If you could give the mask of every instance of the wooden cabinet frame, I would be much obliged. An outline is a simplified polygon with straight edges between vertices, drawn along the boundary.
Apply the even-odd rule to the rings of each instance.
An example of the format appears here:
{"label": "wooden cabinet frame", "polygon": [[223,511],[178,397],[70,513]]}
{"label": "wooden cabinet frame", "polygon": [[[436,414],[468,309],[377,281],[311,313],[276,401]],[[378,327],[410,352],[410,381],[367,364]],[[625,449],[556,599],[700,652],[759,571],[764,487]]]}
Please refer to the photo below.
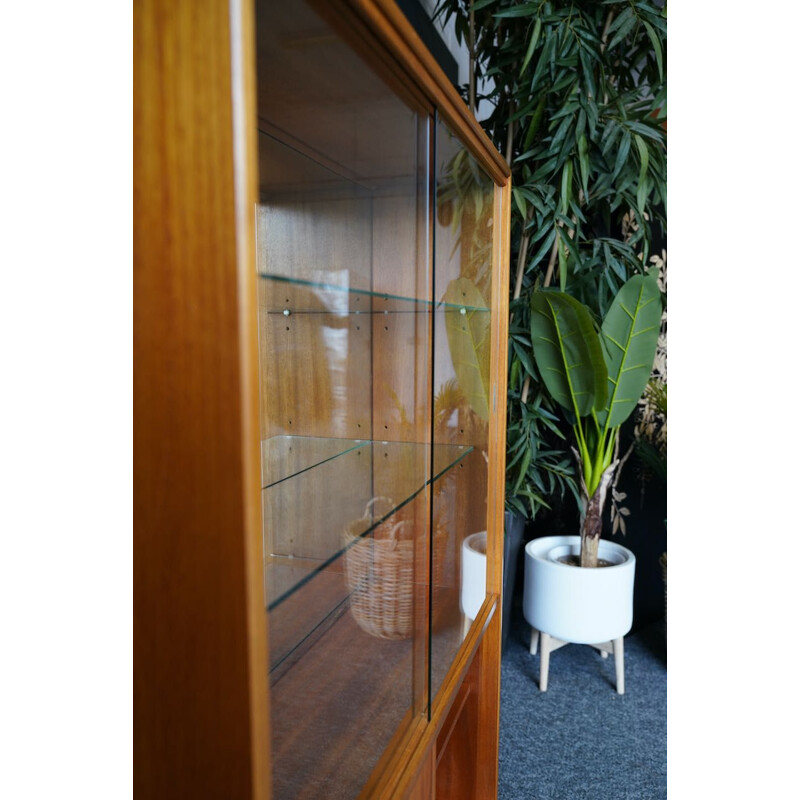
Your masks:
{"label": "wooden cabinet frame", "polygon": [[[257,200],[254,9],[248,0],[135,0],[134,11],[134,763],[136,797],[270,798],[270,759],[267,636],[263,604],[254,208]],[[437,111],[495,182],[495,216],[501,227],[494,239],[492,363],[487,599],[434,700],[429,721],[420,718],[391,744],[362,793],[362,797],[466,797],[463,786],[453,784],[452,754],[472,752],[475,761],[459,765],[463,779],[479,799],[496,795],[500,667],[510,173],[504,162],[401,12],[389,0],[315,0],[314,7],[400,92]]]}

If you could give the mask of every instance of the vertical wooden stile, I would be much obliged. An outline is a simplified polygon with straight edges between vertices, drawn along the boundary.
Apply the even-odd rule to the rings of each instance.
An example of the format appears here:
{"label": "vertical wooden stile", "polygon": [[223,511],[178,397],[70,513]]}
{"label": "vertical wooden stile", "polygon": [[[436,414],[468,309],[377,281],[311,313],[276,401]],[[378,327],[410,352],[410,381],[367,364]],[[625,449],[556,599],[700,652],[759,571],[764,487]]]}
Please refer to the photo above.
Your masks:
{"label": "vertical wooden stile", "polygon": [[251,117],[252,45],[251,5],[230,6],[226,0],[138,0],[134,5],[134,287],[134,792],[136,797],[268,797],[266,753],[266,632],[263,626],[263,597],[253,549],[260,536],[257,445],[257,390],[253,365],[255,295],[252,274],[252,151],[241,123]]}

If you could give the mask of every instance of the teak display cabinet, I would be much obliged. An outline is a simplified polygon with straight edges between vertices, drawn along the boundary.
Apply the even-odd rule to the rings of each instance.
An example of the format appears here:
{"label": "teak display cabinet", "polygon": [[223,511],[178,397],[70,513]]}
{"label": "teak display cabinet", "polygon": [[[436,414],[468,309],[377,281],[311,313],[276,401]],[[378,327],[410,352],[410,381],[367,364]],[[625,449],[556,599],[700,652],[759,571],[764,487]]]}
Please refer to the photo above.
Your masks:
{"label": "teak display cabinet", "polygon": [[[206,796],[269,798],[488,798],[496,795],[501,624],[509,171],[397,7],[383,0],[327,2],[143,0],[135,5],[134,187],[135,421],[134,687],[136,791],[141,797]],[[481,529],[487,532],[486,598],[474,621],[462,612],[460,558],[462,540]]]}

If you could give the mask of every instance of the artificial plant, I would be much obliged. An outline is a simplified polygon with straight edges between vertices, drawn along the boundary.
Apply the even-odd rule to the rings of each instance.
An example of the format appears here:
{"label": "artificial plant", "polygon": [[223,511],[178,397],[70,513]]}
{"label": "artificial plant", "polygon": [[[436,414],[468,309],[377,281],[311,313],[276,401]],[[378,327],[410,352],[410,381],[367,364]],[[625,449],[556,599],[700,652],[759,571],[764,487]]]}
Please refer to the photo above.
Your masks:
{"label": "artificial plant", "polygon": [[470,55],[469,83],[462,89],[465,100],[482,118],[483,127],[512,169],[511,241],[512,263],[510,298],[506,506],[530,517],[567,487],[575,492],[571,460],[561,444],[570,424],[545,390],[531,353],[530,324],[531,297],[536,288],[554,285],[585,303],[595,317],[603,318],[621,286],[651,262],[652,242],[666,231],[666,5],[652,0],[577,2],[566,0],[439,0],[435,14],[444,22],[453,21],[457,39],[466,45]]}
{"label": "artificial plant", "polygon": [[579,468],[583,508],[580,566],[595,568],[598,564],[598,548],[602,527],[602,514],[607,492],[618,466],[618,438],[620,426],[635,409],[649,381],[659,335],[662,310],[661,295],[655,273],[630,278],[615,296],[598,332],[589,309],[570,295],[559,291],[539,290],[532,295],[531,332],[534,356],[544,383],[553,399],[564,408],[571,422],[575,440],[575,453]]}

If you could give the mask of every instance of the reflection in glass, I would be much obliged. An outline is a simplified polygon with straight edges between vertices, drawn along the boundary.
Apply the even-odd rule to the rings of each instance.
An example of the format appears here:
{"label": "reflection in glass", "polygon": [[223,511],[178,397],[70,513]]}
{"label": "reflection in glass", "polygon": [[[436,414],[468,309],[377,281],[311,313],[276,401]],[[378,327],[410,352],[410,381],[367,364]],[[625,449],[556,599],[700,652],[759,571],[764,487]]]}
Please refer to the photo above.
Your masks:
{"label": "reflection in glass", "polygon": [[464,614],[462,594],[462,543],[468,536],[486,530],[488,473],[488,422],[491,408],[490,387],[490,353],[492,261],[492,234],[494,203],[494,183],[442,121],[436,121],[436,218],[434,245],[435,292],[439,301],[434,319],[434,368],[433,391],[443,406],[434,426],[434,451],[457,444],[472,448],[454,471],[454,479],[443,484],[433,497],[433,517],[447,521],[455,533],[444,550],[433,553],[435,583],[432,596],[432,621],[430,651],[430,680],[431,698],[435,697],[472,620]]}

